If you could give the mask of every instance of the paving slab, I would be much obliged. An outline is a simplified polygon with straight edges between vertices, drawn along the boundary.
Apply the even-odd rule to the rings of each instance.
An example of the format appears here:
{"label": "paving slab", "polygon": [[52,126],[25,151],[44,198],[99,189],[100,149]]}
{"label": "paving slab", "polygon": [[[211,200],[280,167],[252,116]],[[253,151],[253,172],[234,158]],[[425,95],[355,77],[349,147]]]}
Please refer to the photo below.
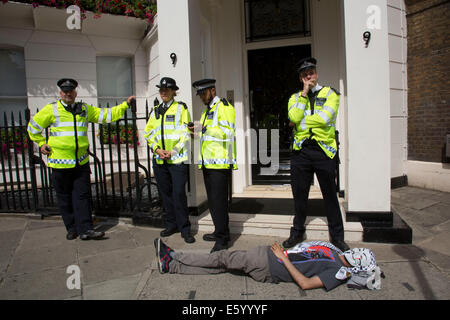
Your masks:
{"label": "paving slab", "polygon": [[138,274],[124,277],[84,286],[83,289],[83,300],[129,300],[134,299],[134,294],[142,274],[140,273]]}
{"label": "paving slab", "polygon": [[299,300],[305,298],[304,292],[306,291],[301,290],[296,284],[292,283],[266,283],[258,282],[247,276],[246,281],[246,291],[247,295],[244,299],[257,300]]}
{"label": "paving slab", "polygon": [[153,242],[155,238],[160,237],[160,232],[162,229],[155,228],[137,227],[133,227],[135,228],[130,228],[130,232],[134,240],[137,244],[137,246],[148,246],[153,245]]}
{"label": "paving slab", "polygon": [[19,244],[23,234],[23,230],[19,229],[13,229],[9,231],[0,231],[0,278],[2,277],[3,273],[5,273],[7,268],[11,261],[14,255],[14,253]]}
{"label": "paving slab", "polygon": [[153,270],[146,287],[139,298],[147,300],[241,300],[245,296],[241,294],[246,292],[244,276],[237,276],[226,273],[214,275],[191,275],[169,274],[160,274],[157,270]]}
{"label": "paving slab", "polygon": [[430,207],[439,203],[438,201],[424,198],[419,198],[412,195],[408,195],[400,198],[393,197],[392,199],[392,203],[398,205],[399,205],[413,209],[420,210]]}
{"label": "paving slab", "polygon": [[403,262],[381,263],[380,267],[386,275],[386,279],[382,279],[381,290],[377,290],[374,294],[370,291],[363,290],[359,290],[359,295],[365,300],[428,300],[446,300],[450,299],[450,279],[446,276],[434,266],[427,262],[423,261]]}
{"label": "paving slab", "polygon": [[440,233],[435,236],[420,243],[419,242],[420,247],[434,250],[435,251],[443,254],[450,257],[450,238],[448,234],[446,233]]}
{"label": "paving slab", "polygon": [[152,261],[155,257],[154,248],[153,246],[147,246],[131,249],[123,249],[106,252],[86,257],[80,257],[79,264],[82,274],[83,285],[88,285],[124,277],[141,273],[151,265]]}
{"label": "paving slab", "polygon": [[423,259],[426,253],[420,248],[416,246],[412,245],[394,244],[395,245],[389,244],[367,243],[357,243],[354,247],[363,247],[372,250],[375,256],[377,263],[389,262],[398,261],[417,261]]}
{"label": "paving slab", "polygon": [[76,250],[76,246],[72,243],[65,243],[51,246],[46,246],[44,247],[37,245],[33,248],[26,248],[20,247],[16,252],[7,271],[8,276],[20,274],[25,274],[34,273],[54,268],[72,265],[77,263]]}
{"label": "paving slab", "polygon": [[110,251],[125,249],[135,249],[137,245],[129,231],[120,229],[118,230],[110,231],[106,233],[104,238],[99,240],[85,241],[78,238],[76,241],[78,248],[79,256],[82,257],[90,256]]}
{"label": "paving slab", "polygon": [[49,228],[54,227],[63,227],[63,222],[59,220],[30,220],[27,225],[27,230],[33,230]]}
{"label": "paving slab", "polygon": [[28,221],[27,219],[19,218],[10,218],[0,217],[1,221],[0,226],[0,233],[1,231],[20,230],[24,230],[26,226]]}
{"label": "paving slab", "polygon": [[48,227],[42,228],[37,228],[30,230],[27,229],[24,234],[20,247],[26,249],[31,249],[37,247],[45,247],[49,246],[62,245],[69,242],[66,238],[67,233],[64,226],[59,225],[59,226]]}
{"label": "paving slab", "polygon": [[81,297],[81,290],[69,290],[67,287],[67,278],[71,275],[66,272],[66,268],[54,268],[52,269],[39,272],[9,277],[5,279],[0,286],[0,299],[9,300],[26,300],[31,299],[48,300],[46,299],[55,300],[66,299],[78,297]]}

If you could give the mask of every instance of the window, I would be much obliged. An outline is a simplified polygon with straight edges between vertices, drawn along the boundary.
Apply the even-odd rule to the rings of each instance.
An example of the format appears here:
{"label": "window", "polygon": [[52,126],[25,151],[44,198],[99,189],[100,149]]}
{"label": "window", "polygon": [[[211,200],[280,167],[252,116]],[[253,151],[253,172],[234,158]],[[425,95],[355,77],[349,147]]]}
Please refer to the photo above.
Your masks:
{"label": "window", "polygon": [[17,49],[0,49],[0,108],[1,114],[0,119],[0,123],[4,123],[4,113],[5,111],[9,120],[13,110],[16,122],[19,111],[24,111],[27,107],[27,96],[24,55],[23,50]]}
{"label": "window", "polygon": [[105,107],[109,104],[110,107],[114,106],[126,100],[129,96],[133,94],[132,67],[132,63],[131,58],[127,57],[103,56],[99,56],[97,59],[97,79],[98,101],[100,107]]}
{"label": "window", "polygon": [[310,20],[309,5],[309,0],[245,0],[246,32],[246,41],[251,42],[265,40],[304,36],[311,36]]}

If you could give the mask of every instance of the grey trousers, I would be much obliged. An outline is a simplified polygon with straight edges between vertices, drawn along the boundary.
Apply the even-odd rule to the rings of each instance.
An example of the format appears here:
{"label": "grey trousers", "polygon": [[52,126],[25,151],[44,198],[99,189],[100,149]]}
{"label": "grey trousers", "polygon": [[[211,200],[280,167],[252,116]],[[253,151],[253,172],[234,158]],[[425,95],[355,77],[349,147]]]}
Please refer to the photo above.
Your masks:
{"label": "grey trousers", "polygon": [[268,260],[268,246],[260,246],[253,249],[232,251],[224,250],[214,252],[210,254],[175,252],[174,259],[170,262],[169,269],[169,273],[201,275],[223,273],[229,271],[242,271],[257,281],[262,282],[273,282],[270,272]]}

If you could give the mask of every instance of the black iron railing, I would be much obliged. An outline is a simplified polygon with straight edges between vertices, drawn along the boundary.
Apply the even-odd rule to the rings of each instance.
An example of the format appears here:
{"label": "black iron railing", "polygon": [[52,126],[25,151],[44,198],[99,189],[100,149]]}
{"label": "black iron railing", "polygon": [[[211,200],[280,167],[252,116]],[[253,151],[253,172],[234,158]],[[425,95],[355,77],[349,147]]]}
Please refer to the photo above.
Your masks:
{"label": "black iron railing", "polygon": [[[91,123],[89,129],[91,137],[89,154],[91,158],[91,195],[93,212],[97,215],[106,216],[125,216],[146,215],[153,218],[159,217],[162,212],[160,199],[155,182],[151,175],[150,167],[151,155],[149,146],[145,143],[146,147],[138,150],[139,144],[138,121],[147,121],[149,114],[149,107],[146,101],[145,113],[142,117],[137,116],[135,104],[131,108],[131,118],[127,112],[122,119],[114,123],[104,125]],[[1,167],[0,178],[0,212],[37,212],[43,216],[58,213],[55,192],[52,185],[51,170],[47,165],[41,152],[30,139],[27,133],[27,126],[31,117],[30,110],[27,109],[15,116],[12,112],[10,116],[3,114],[3,124],[0,128],[0,163]],[[49,133],[47,128],[44,134],[48,140]],[[140,161],[140,154],[144,154],[142,157],[146,163]]]}

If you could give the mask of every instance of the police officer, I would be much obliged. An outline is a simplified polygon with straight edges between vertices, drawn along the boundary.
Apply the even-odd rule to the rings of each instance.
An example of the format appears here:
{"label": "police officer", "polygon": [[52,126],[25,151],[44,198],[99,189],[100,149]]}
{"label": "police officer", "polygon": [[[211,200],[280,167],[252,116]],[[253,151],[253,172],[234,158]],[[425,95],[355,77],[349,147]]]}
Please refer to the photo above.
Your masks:
{"label": "police officer", "polygon": [[[48,104],[34,116],[28,125],[28,132],[31,139],[38,144],[42,153],[48,156],[48,166],[52,168],[52,177],[58,204],[67,232],[66,239],[71,240],[76,239],[79,234],[81,240],[98,239],[104,237],[104,232],[100,232],[93,229],[92,214],[90,203],[90,171],[88,150],[89,146],[88,133],[88,122],[107,123],[119,120],[124,114],[135,97],[131,95],[126,101],[119,105],[111,108],[99,108],[80,102],[75,102],[77,95],[76,89],[78,85],[77,80],[65,78],[58,81],[57,85],[60,89],[60,95],[61,99],[56,102]],[[50,126],[50,135],[48,142],[42,134],[43,130]]]}
{"label": "police officer", "polygon": [[188,159],[188,151],[187,144],[190,140],[189,131],[186,127],[190,121],[190,115],[186,105],[182,102],[175,101],[176,91],[179,89],[174,79],[167,77],[163,77],[158,85],[160,96],[162,100],[161,104],[153,109],[150,116],[145,129],[145,136],[154,155],[153,162],[153,169],[161,196],[165,213],[164,217],[166,228],[159,233],[163,237],[167,237],[177,232],[181,232],[181,235],[186,243],[191,243],[195,242],[195,238],[191,234],[191,226],[189,218],[186,193],[185,188],[188,177],[188,165],[185,163]]}
{"label": "police officer", "polygon": [[228,208],[228,193],[232,169],[237,169],[236,160],[235,129],[235,111],[233,106],[225,99],[220,99],[216,94],[216,90],[215,86],[216,80],[212,79],[203,79],[193,83],[193,87],[197,90],[197,94],[207,107],[203,112],[200,121],[201,124],[199,166],[203,172],[209,207],[215,229],[212,234],[205,234],[202,238],[206,241],[214,241],[215,243],[211,252],[227,249],[230,238]]}
{"label": "police officer", "polygon": [[317,61],[313,58],[305,58],[300,61],[298,70],[300,79],[303,89],[290,97],[288,104],[288,116],[294,128],[293,152],[291,158],[291,183],[295,206],[295,215],[289,238],[282,243],[285,248],[289,248],[305,239],[305,224],[308,196],[314,173],[316,173],[324,200],[331,240],[334,245],[343,251],[349,250],[348,246],[344,241],[344,228],[339,204],[336,192],[335,179],[336,161],[335,157],[337,149],[335,137],[335,126],[339,105],[339,92],[331,87],[318,85],[318,74],[316,68]]}

